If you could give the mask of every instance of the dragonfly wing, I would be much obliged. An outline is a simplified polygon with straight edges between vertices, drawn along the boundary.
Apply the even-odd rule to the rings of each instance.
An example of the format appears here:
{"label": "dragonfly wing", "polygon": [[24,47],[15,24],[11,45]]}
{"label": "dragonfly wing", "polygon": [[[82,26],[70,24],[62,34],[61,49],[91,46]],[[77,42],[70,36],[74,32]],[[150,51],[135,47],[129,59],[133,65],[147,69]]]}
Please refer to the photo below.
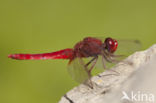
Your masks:
{"label": "dragonfly wing", "polygon": [[[127,56],[135,52],[136,51],[141,50],[141,43],[137,40],[118,40],[117,38],[118,43],[118,47],[117,49],[113,55],[109,57],[110,60],[108,61],[107,59],[109,58],[103,57],[100,55],[98,56],[98,60],[95,66],[95,68],[102,68],[101,70],[107,69],[112,67],[113,66],[118,62],[124,59]],[[92,62],[86,69],[85,64],[90,60],[92,59],[90,58],[86,58],[82,60],[81,58],[75,58],[73,61],[72,60],[68,66],[68,71],[70,75],[71,75],[73,79],[80,83],[84,82],[90,78],[91,76],[92,75],[88,73],[88,71],[89,69],[92,64]],[[96,70],[95,73],[94,72],[95,69],[93,69],[92,73],[97,75]],[[106,39],[100,39],[103,41]],[[103,58],[103,60],[101,59]],[[116,60],[117,62],[115,62]]]}
{"label": "dragonfly wing", "polygon": [[105,58],[100,55],[99,57],[98,55],[98,59],[96,64],[95,67],[96,68],[100,71],[98,72],[101,72],[114,66],[116,63],[110,62],[108,62]]}
{"label": "dragonfly wing", "polygon": [[112,56],[105,57],[99,56],[100,61],[99,59],[97,62],[96,67],[98,68],[102,68],[103,65],[103,68],[107,69],[112,67],[117,63],[121,61],[131,54],[137,51],[141,50],[142,45],[141,45],[140,41],[136,40],[117,40],[118,42],[118,47],[114,54],[112,54]]}
{"label": "dragonfly wing", "polygon": [[[118,44],[117,51],[116,49],[115,54],[120,55],[124,55],[125,57],[137,51],[141,50],[142,46],[141,42],[138,40],[125,39],[121,39],[113,38],[113,39],[117,40]],[[104,43],[104,42],[107,37],[94,37],[100,40]]]}
{"label": "dragonfly wing", "polygon": [[89,79],[89,75],[87,71],[88,71],[86,67],[85,68],[84,63],[82,59],[80,58],[74,58],[76,59],[72,60],[68,66],[68,71],[72,78],[76,81],[80,83],[82,83]]}
{"label": "dragonfly wing", "polygon": [[138,40],[117,40],[118,42],[118,47],[116,51],[115,50],[115,54],[127,56],[137,51],[141,50],[142,46],[140,41]]}

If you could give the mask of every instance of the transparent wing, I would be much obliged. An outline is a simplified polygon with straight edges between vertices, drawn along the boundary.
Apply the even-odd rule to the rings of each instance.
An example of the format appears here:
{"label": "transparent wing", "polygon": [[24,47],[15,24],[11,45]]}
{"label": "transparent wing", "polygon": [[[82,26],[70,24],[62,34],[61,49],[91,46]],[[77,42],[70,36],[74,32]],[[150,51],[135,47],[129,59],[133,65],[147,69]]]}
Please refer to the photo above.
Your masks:
{"label": "transparent wing", "polygon": [[[91,63],[86,69],[85,64],[92,59],[92,57],[88,58],[84,58],[83,60],[80,58],[76,58],[72,61],[71,62],[68,66],[68,71],[72,78],[76,81],[80,83],[84,82],[90,78],[91,76],[91,74],[88,74],[88,71],[90,67],[93,64]],[[113,56],[109,58],[114,59],[120,61],[126,57],[127,56],[135,52],[136,51],[141,50],[141,43],[137,40],[126,40],[116,39],[118,42],[118,47],[114,54],[114,58]],[[93,69],[92,73],[95,75],[96,74],[103,71],[105,69],[111,68],[111,67],[115,65],[115,62],[110,60],[111,61],[106,60],[106,58],[104,58],[100,55],[99,54],[98,59],[94,68],[101,68],[99,69]],[[98,38],[99,39],[103,41],[104,43],[105,39],[106,38],[100,38],[102,37]],[[122,55],[121,57],[118,55]]]}
{"label": "transparent wing", "polygon": [[[119,39],[111,37],[116,40],[117,40],[118,44],[118,48],[117,49],[115,52],[116,53],[114,54],[127,56],[133,53],[142,49],[142,46],[140,41],[138,40],[124,39]],[[104,43],[104,42],[107,37],[94,37],[100,40]]]}
{"label": "transparent wing", "polygon": [[84,82],[89,79],[89,75],[87,71],[88,71],[86,67],[83,65],[85,65],[82,59],[80,58],[75,58],[75,59],[71,61],[71,62],[68,66],[68,71],[72,78],[76,81],[80,83]]}
{"label": "transparent wing", "polygon": [[[128,56],[132,54],[137,51],[141,50],[142,46],[140,41],[138,40],[130,40],[126,39],[128,40],[124,39],[116,39],[118,42],[118,47],[114,54],[110,57],[110,61],[106,60],[106,59],[105,57],[102,61],[102,56],[99,56],[99,58],[96,64],[96,68],[100,68],[104,69],[103,68],[107,69],[112,67],[113,66],[118,62],[122,60]],[[98,37],[98,39],[102,40],[103,42],[103,44],[106,38],[102,37]],[[113,39],[115,39],[114,37]]]}
{"label": "transparent wing", "polygon": [[141,50],[142,46],[140,41],[138,40],[117,40],[118,42],[118,47],[115,53],[115,54],[127,56],[137,51]]}
{"label": "transparent wing", "polygon": [[104,59],[101,55],[97,57],[99,58],[98,59],[97,62],[95,66],[96,69],[99,69],[96,71],[100,72],[104,72],[103,71],[112,67],[117,63],[114,63],[106,61],[105,57]]}

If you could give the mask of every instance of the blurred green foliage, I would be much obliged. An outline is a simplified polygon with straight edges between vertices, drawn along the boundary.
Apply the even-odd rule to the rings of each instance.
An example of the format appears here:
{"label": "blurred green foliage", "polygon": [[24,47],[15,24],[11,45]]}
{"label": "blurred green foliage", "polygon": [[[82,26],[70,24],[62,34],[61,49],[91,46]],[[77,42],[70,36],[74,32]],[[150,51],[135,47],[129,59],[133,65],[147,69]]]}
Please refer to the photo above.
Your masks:
{"label": "blurred green foliage", "polygon": [[155,43],[156,35],[156,0],[0,0],[0,103],[57,103],[62,95],[72,88],[78,84],[68,75],[66,68],[68,61],[64,60],[51,60],[29,61],[20,61],[8,59],[7,56],[8,54],[17,53],[37,53],[50,52],[66,48],[73,47],[75,43],[87,36],[108,36],[120,38],[133,39],[138,39],[142,42],[144,50],[149,47]]}

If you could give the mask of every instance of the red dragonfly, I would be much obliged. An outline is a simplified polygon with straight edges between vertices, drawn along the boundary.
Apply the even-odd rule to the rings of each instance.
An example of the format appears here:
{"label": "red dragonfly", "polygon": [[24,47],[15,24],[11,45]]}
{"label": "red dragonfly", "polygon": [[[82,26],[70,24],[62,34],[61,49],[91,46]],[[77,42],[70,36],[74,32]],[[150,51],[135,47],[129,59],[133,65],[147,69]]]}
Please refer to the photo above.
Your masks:
{"label": "red dragonfly", "polygon": [[[64,49],[59,51],[49,53],[37,54],[12,54],[8,56],[10,58],[20,60],[32,60],[51,59],[68,59],[69,61],[68,66],[68,70],[70,74],[75,80],[79,82],[83,82],[91,78],[91,72],[95,66],[99,57],[102,57],[102,60],[103,68],[107,68],[105,64],[107,62],[111,63],[115,63],[118,61],[115,59],[121,56],[117,55],[114,54],[118,47],[118,41],[114,39],[109,37],[104,39],[102,39],[91,37],[86,37],[81,41],[76,44],[73,49],[71,48]],[[139,44],[139,42],[134,41],[130,41],[131,44],[134,44],[132,47],[134,50],[134,46],[136,48],[134,45]],[[92,58],[86,63],[84,62],[83,58],[90,58],[88,57]],[[126,47],[130,45],[128,44],[127,44]],[[132,48],[130,47],[128,47],[128,48]],[[124,42],[123,44],[125,44]]]}

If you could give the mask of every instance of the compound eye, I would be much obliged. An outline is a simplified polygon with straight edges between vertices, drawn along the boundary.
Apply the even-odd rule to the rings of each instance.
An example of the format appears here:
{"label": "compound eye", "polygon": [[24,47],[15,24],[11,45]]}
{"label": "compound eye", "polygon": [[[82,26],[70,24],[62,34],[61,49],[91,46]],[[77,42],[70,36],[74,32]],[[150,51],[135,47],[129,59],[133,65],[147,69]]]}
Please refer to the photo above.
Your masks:
{"label": "compound eye", "polygon": [[116,48],[118,45],[118,43],[115,39],[114,44]]}
{"label": "compound eye", "polygon": [[118,42],[115,40],[113,41],[112,52],[115,52],[118,46]]}
{"label": "compound eye", "polygon": [[110,46],[113,44],[112,40],[109,40],[108,42]]}
{"label": "compound eye", "polygon": [[112,53],[116,51],[118,44],[118,42],[114,39],[110,38],[106,38],[105,42],[106,44],[106,48],[108,51],[108,52]]}

